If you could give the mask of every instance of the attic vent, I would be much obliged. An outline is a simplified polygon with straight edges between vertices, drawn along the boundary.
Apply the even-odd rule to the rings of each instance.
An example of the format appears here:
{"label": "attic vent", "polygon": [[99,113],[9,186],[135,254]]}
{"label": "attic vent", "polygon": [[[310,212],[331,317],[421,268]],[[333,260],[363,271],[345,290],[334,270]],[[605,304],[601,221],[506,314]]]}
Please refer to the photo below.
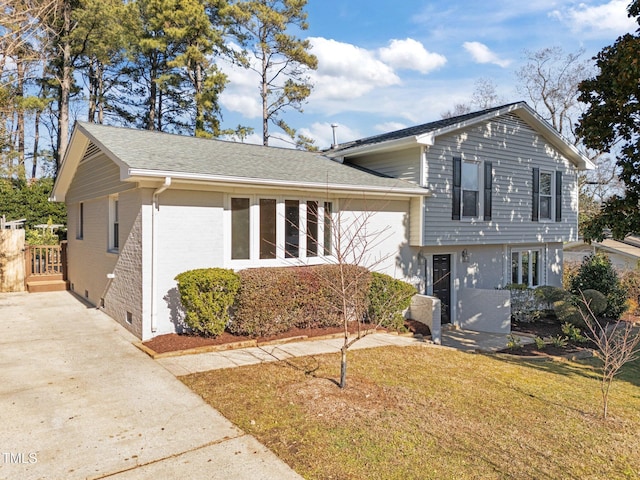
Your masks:
{"label": "attic vent", "polygon": [[82,161],[84,161],[90,158],[99,153],[100,149],[96,145],[91,142],[87,148],[87,149],[83,158]]}

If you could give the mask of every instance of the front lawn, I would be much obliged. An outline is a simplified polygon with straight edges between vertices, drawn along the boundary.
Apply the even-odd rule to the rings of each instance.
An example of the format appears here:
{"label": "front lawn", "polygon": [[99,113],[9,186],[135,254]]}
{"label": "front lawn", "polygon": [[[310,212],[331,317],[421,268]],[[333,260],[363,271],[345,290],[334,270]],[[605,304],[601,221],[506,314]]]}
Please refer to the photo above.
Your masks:
{"label": "front lawn", "polygon": [[580,363],[509,360],[487,355],[468,354],[447,349],[416,347],[349,351],[348,387],[341,391],[334,382],[339,376],[339,355],[297,358],[287,361],[183,376],[181,380],[247,433],[251,433],[307,479],[472,479],[502,478],[525,479],[640,479],[640,360],[626,367],[614,384],[610,397],[610,417],[602,422],[599,383],[591,360]]}

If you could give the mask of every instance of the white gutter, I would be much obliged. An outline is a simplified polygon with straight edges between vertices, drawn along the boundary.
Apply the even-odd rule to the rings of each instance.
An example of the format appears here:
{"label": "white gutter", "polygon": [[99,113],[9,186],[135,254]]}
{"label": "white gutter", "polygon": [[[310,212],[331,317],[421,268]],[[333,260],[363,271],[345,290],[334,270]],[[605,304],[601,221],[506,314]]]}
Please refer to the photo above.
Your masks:
{"label": "white gutter", "polygon": [[382,193],[386,195],[417,196],[431,195],[425,188],[417,185],[400,186],[400,184],[409,184],[404,181],[397,181],[398,186],[388,185],[369,186],[315,182],[292,182],[288,180],[278,180],[255,178],[190,173],[135,169],[129,169],[125,181],[141,181],[148,178],[169,177],[176,181],[192,183],[207,184],[215,183],[219,186],[227,186],[232,187],[243,186],[275,188],[314,190],[320,190],[324,192],[328,190],[352,193]]}
{"label": "white gutter", "polygon": [[152,333],[157,331],[157,281],[156,277],[157,273],[157,247],[158,243],[156,222],[157,224],[156,216],[159,209],[159,203],[158,196],[171,186],[172,178],[168,176],[165,179],[163,184],[153,192],[152,199],[152,227],[151,266],[151,331]]}

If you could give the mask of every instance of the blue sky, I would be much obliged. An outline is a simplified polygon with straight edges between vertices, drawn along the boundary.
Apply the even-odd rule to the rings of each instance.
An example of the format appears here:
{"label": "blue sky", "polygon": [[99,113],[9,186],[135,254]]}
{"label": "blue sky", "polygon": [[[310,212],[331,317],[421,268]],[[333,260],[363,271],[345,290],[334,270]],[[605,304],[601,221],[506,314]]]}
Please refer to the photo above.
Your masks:
{"label": "blue sky", "polygon": [[[559,46],[567,53],[585,49],[585,58],[590,58],[622,34],[635,31],[638,25],[626,16],[629,0],[531,0],[527,1],[503,0],[422,1],[418,0],[310,0],[307,6],[309,28],[300,35],[310,40],[319,62],[318,69],[310,74],[315,87],[302,113],[289,112],[285,117],[291,126],[314,139],[320,148],[328,147],[331,142],[331,123],[338,124],[338,141],[342,142],[438,119],[457,103],[469,103],[477,80],[483,78],[493,82],[505,103],[525,99],[516,90],[516,71],[525,63],[524,52]],[[224,68],[231,81],[221,98],[224,128],[240,124],[255,127],[255,135],[247,141],[261,143],[261,125],[257,77],[251,71]]]}

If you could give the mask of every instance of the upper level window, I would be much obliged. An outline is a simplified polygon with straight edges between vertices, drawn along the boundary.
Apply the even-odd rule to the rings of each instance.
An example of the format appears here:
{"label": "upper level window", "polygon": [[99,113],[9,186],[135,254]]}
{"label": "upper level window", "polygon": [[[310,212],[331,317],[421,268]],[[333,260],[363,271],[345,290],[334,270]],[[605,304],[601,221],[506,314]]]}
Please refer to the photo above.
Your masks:
{"label": "upper level window", "polygon": [[547,172],[541,172],[540,175],[539,207],[539,219],[552,220],[552,174]]}
{"label": "upper level window", "polygon": [[477,217],[479,209],[479,184],[478,165],[476,162],[462,161],[462,177],[461,181],[462,193],[462,217]]}
{"label": "upper level window", "polygon": [[110,197],[109,198],[109,236],[108,249],[112,251],[119,251],[119,200],[117,195]]}
{"label": "upper level window", "polygon": [[562,172],[558,171],[554,172],[542,171],[538,168],[533,168],[533,202],[532,221],[550,221],[554,220],[559,223],[562,219]]}
{"label": "upper level window", "polygon": [[[493,170],[491,162],[481,162],[469,160],[464,160],[460,157],[453,157],[452,220],[459,220],[462,218],[473,219],[477,219],[482,216],[485,221],[491,221],[493,178]],[[481,166],[484,165],[484,175],[481,175]],[[483,195],[479,194],[484,187]]]}

